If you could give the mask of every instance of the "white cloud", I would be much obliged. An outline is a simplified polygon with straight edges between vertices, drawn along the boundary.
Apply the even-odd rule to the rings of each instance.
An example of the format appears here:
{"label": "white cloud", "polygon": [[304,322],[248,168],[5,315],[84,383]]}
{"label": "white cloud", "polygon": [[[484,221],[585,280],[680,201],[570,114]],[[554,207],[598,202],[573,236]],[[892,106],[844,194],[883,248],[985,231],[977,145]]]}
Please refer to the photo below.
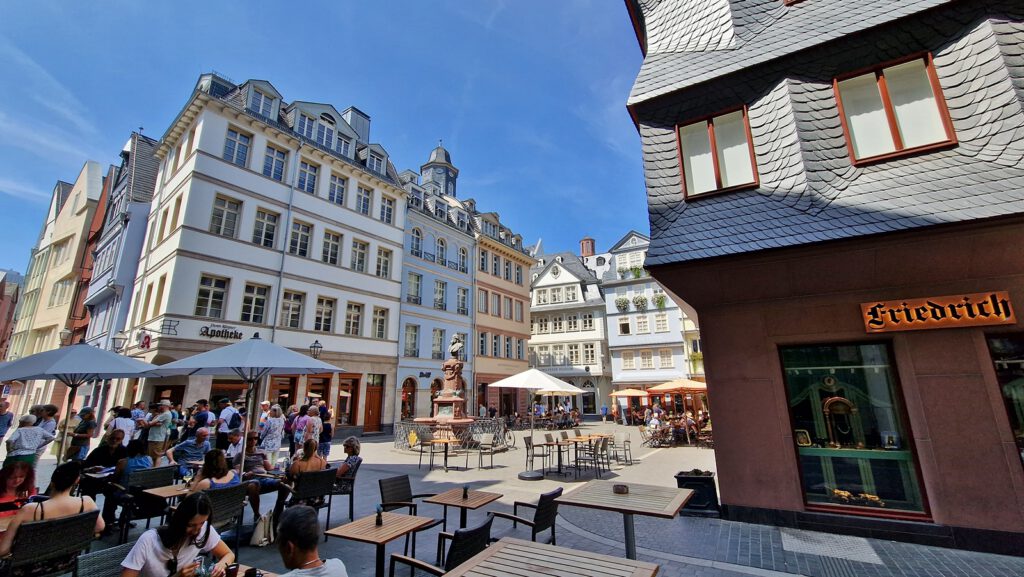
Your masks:
{"label": "white cloud", "polygon": [[25,117],[13,118],[0,111],[0,147],[6,146],[18,148],[51,160],[56,156],[61,160],[74,164],[81,164],[90,159],[104,158],[100,152],[80,146],[82,138],[59,127],[44,123],[35,118]]}
{"label": "white cloud", "polygon": [[5,62],[7,88],[18,87],[27,92],[29,97],[49,112],[67,122],[84,135],[93,135],[98,132],[95,126],[87,118],[87,109],[76,96],[48,71],[31,57],[4,38],[0,37],[0,61]]}
{"label": "white cloud", "polygon": [[4,194],[21,200],[25,200],[37,203],[44,203],[48,202],[51,196],[51,192],[42,190],[33,185],[0,177],[0,194]]}

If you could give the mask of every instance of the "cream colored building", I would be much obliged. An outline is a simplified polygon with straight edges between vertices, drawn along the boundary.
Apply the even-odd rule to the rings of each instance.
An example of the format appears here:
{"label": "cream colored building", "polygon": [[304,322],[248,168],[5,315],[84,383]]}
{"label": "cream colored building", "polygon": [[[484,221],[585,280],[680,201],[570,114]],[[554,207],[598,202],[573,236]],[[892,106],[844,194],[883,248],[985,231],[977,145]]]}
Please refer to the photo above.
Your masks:
{"label": "cream colored building", "polygon": [[[101,165],[93,161],[87,161],[73,184],[58,182],[54,188],[48,212],[37,243],[33,249],[26,275],[24,292],[15,314],[16,322],[6,360],[14,360],[61,346],[61,331],[70,328],[72,306],[81,276],[81,267],[91,221],[102,192],[103,174]],[[53,403],[63,407],[66,401],[67,388],[56,381],[32,381],[24,384],[13,384],[8,398],[16,414],[23,414],[32,404]]]}

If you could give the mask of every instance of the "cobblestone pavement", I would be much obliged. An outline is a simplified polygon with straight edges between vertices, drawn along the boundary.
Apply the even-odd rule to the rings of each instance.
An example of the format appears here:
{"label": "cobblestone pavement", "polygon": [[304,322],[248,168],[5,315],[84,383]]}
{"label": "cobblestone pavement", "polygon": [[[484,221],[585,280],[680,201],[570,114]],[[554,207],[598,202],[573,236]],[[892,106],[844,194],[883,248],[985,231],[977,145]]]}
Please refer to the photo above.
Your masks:
{"label": "cobblestone pavement", "polygon": [[[788,529],[713,519],[685,517],[668,520],[635,516],[639,559],[660,564],[662,576],[734,577],[745,575],[772,577],[797,574],[818,577],[891,577],[1024,576],[1024,557],[1012,557]],[[535,500],[537,495],[562,485],[567,492],[593,477],[589,472],[582,477],[550,477],[538,482],[519,481],[517,474],[525,468],[525,454],[521,447],[496,455],[494,469],[477,469],[476,454],[470,456],[468,471],[464,454],[451,457],[449,473],[437,466],[428,472],[426,462],[420,469],[417,454],[394,450],[390,436],[362,437],[363,461],[356,487],[355,517],[372,514],[379,500],[378,480],[395,475],[409,474],[415,493],[435,493],[469,484],[472,488],[503,493],[503,498],[484,509],[510,511],[515,500]],[[715,469],[713,451],[686,447],[654,449],[639,448],[639,435],[632,432],[634,463],[629,466],[615,466],[607,478],[675,487],[675,472],[694,468]],[[624,553],[622,515],[563,505],[558,512],[557,543],[562,546],[622,557]],[[321,556],[342,558],[351,576],[374,574],[374,546],[332,538],[320,548]],[[240,549],[240,562],[275,572],[285,571],[275,547],[256,548],[245,546]],[[429,530],[418,536],[417,557],[433,562],[437,530]],[[329,527],[347,522],[347,497],[334,500]],[[584,428],[591,431],[636,431],[611,424],[587,423]],[[54,463],[51,457],[39,464],[40,486],[48,479]],[[439,506],[422,505],[420,515],[440,517],[442,512]],[[494,535],[511,531],[510,523],[498,518],[493,527]],[[484,520],[485,511],[470,511],[469,525]],[[332,447],[331,460],[342,459],[340,440]],[[402,551],[403,539],[388,544],[387,553]],[[274,495],[264,495],[262,511],[273,508]],[[458,513],[449,512],[449,530],[457,524]],[[141,522],[129,538],[135,538],[146,526]],[[251,531],[252,513],[246,509],[246,525]],[[522,526],[515,535],[529,539]],[[573,575],[572,568],[567,566],[565,575]],[[112,546],[113,537],[103,541]],[[539,442],[542,432],[534,433]]]}

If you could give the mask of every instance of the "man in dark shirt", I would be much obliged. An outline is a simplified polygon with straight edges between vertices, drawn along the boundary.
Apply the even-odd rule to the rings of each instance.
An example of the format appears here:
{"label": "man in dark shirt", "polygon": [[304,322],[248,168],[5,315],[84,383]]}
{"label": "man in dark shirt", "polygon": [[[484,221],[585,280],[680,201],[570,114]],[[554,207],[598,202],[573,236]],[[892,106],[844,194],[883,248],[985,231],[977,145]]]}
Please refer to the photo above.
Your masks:
{"label": "man in dark shirt", "polygon": [[195,436],[196,431],[209,427],[212,416],[209,410],[209,403],[207,399],[201,399],[196,402],[196,408],[191,417],[191,421],[189,425],[186,429],[185,436],[183,440]]}
{"label": "man in dark shirt", "polygon": [[[96,472],[106,468],[115,467],[119,460],[127,457],[126,448],[121,444],[124,437],[124,430],[115,429],[106,437],[105,442],[89,453],[83,464],[85,473]],[[98,479],[86,474],[81,476],[80,485],[80,490],[83,495],[87,495],[95,499],[97,494],[102,492],[106,483],[106,479]]]}

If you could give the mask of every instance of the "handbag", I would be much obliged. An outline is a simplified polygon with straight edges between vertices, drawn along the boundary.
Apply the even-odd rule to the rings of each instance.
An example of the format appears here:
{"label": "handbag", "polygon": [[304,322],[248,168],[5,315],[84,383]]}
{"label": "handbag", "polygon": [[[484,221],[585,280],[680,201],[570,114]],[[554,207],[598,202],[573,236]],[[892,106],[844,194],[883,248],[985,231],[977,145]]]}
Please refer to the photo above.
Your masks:
{"label": "handbag", "polygon": [[250,546],[261,547],[273,544],[275,540],[273,518],[273,512],[267,512],[259,517],[255,525],[254,531],[250,541]]}

